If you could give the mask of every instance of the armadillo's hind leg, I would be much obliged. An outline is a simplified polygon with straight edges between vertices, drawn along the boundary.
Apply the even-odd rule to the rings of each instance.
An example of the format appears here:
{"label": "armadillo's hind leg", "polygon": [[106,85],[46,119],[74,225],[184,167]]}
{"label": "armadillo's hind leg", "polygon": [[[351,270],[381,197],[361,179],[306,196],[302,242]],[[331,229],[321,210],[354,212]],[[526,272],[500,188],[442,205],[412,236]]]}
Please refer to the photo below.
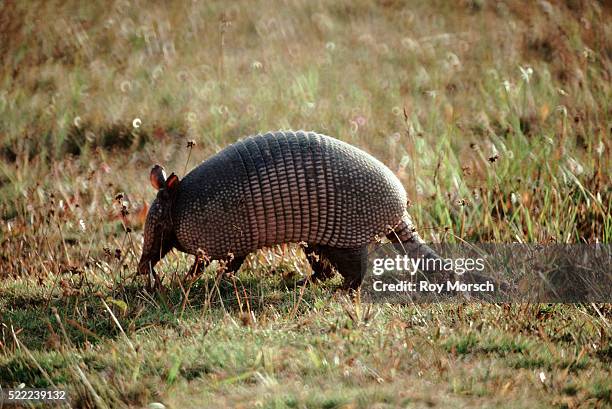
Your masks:
{"label": "armadillo's hind leg", "polygon": [[[386,236],[393,244],[395,248],[400,254],[408,256],[416,260],[420,259],[427,260],[435,260],[440,259],[439,255],[425,243],[425,242],[417,233],[411,218],[406,211],[400,221]],[[447,271],[436,269],[441,263],[430,263],[423,264],[429,268],[422,268],[420,273],[425,273],[428,279],[443,280],[447,278]]]}
{"label": "armadillo's hind leg", "polygon": [[312,245],[308,245],[304,250],[307,259],[313,271],[312,279],[322,281],[333,277],[334,273],[333,268],[329,261],[323,256],[322,251],[322,246]]}
{"label": "armadillo's hind leg", "polygon": [[417,233],[412,220],[406,211],[402,217],[397,225],[391,229],[391,230],[386,236],[395,246],[398,250],[402,249],[401,243],[407,243],[424,242]]}
{"label": "armadillo's hind leg", "polygon": [[394,246],[398,252],[414,257],[422,256],[426,258],[436,259],[440,258],[438,254],[426,244],[424,240],[417,233],[411,218],[406,212],[400,221],[386,236]]}
{"label": "armadillo's hind leg", "polygon": [[331,263],[344,278],[342,288],[345,289],[357,290],[361,284],[367,268],[367,246],[355,248],[339,248],[327,247],[322,250],[322,255],[330,261]]}

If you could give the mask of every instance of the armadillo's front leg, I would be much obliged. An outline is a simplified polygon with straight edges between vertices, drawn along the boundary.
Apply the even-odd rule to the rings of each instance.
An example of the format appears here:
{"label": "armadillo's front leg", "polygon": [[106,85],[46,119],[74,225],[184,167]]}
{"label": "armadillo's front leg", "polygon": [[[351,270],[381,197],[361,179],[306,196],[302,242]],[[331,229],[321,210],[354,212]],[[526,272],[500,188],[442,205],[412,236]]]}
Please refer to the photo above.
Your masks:
{"label": "armadillo's front leg", "polygon": [[149,273],[147,277],[148,283],[146,288],[148,292],[152,293],[162,288],[161,278],[159,276],[152,266],[149,270]]}

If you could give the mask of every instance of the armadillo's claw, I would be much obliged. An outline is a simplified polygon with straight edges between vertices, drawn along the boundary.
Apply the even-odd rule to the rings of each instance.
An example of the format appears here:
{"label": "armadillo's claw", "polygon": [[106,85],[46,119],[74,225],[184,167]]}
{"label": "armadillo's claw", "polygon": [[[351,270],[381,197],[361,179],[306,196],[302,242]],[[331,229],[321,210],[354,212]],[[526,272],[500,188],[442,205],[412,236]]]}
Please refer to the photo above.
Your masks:
{"label": "armadillo's claw", "polygon": [[163,288],[161,280],[157,273],[151,267],[149,276],[147,277],[147,281],[148,283],[146,288],[148,292],[152,293],[157,292]]}
{"label": "armadillo's claw", "polygon": [[147,285],[146,287],[149,292],[154,292],[158,290],[162,287],[160,278],[149,261],[140,261],[138,268],[138,274],[147,276]]}

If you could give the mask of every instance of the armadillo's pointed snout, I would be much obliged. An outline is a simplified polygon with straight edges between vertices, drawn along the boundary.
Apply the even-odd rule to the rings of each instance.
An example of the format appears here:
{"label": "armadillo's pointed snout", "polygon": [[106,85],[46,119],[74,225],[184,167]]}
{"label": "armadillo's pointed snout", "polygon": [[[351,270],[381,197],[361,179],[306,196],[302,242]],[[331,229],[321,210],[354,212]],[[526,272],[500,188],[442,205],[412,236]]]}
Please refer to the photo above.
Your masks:
{"label": "armadillo's pointed snout", "polygon": [[[156,198],[149,209],[145,223],[144,230],[142,253],[138,266],[138,273],[151,279],[157,277],[154,267],[160,259],[160,237],[162,236],[161,227],[162,216],[163,212],[158,198]],[[165,183],[165,176],[162,169],[162,175],[155,179],[159,183]],[[162,168],[157,166],[153,169],[151,177],[154,180],[154,172]]]}

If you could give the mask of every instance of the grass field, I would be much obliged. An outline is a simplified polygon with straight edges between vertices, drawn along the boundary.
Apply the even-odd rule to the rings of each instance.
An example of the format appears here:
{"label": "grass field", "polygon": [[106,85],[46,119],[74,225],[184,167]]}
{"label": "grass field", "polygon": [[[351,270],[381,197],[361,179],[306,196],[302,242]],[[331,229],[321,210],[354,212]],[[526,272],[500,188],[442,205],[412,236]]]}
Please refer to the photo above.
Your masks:
{"label": "grass field", "polygon": [[612,9],[606,1],[453,1],[273,1],[99,2],[0,2],[0,387],[67,387],[74,407],[294,407],[298,408],[475,407],[610,407],[612,403],[610,304],[496,305],[475,303],[406,305],[369,304],[336,291],[338,281],[301,289],[294,282],[311,271],[299,250],[291,246],[266,250],[251,256],[235,280],[216,281],[214,267],[195,282],[184,279],[192,257],[174,252],[157,267],[165,276],[165,291],[151,295],[143,289],[144,279],[136,275],[144,218],[154,194],[147,173],[154,162],[182,176],[203,159],[240,137],[266,130],[310,129],[337,137],[375,154],[398,175],[410,195],[412,216],[427,241],[558,243],[611,243]]}

